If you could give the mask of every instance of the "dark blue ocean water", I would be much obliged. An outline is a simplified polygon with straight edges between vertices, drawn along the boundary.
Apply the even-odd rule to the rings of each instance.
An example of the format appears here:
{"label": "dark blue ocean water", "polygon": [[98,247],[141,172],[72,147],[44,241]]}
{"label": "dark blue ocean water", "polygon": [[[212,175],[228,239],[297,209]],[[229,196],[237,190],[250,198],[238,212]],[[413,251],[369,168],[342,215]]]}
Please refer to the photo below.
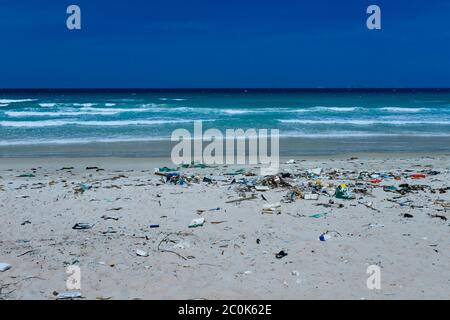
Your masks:
{"label": "dark blue ocean water", "polygon": [[130,90],[126,91],[56,91],[0,92],[0,146],[49,143],[62,144],[102,141],[132,141],[169,139],[172,131],[178,128],[193,129],[193,120],[204,120],[204,128],[216,128],[223,130],[230,128],[256,128],[279,129],[281,136],[329,138],[388,136],[450,136],[450,91],[397,91],[343,90],[339,91],[251,90],[210,90],[152,91]]}

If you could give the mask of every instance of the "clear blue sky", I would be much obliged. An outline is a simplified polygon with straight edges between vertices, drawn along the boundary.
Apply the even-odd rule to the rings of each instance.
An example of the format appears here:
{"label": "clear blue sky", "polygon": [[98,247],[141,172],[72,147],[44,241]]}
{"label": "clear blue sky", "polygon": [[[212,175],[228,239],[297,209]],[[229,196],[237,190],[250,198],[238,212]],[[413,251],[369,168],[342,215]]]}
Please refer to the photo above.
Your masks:
{"label": "clear blue sky", "polygon": [[[450,87],[450,0],[389,0],[385,1],[345,0],[278,1],[214,0],[71,0],[0,0],[0,88],[46,87],[89,88],[145,87],[149,88],[236,87]],[[66,7],[71,4],[80,5],[82,12],[82,31],[70,31],[66,29]],[[382,12],[382,31],[369,31],[366,27],[366,7],[371,4],[380,5]]]}

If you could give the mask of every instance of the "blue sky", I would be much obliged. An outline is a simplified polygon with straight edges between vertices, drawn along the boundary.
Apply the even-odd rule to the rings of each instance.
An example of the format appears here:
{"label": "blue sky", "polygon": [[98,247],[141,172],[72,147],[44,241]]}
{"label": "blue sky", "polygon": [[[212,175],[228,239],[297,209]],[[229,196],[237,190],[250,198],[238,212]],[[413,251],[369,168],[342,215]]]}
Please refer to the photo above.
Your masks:
{"label": "blue sky", "polygon": [[[354,0],[269,1],[221,0],[129,0],[125,1],[83,0],[62,1],[46,0],[0,0],[0,88],[48,87],[65,88],[114,88],[125,87],[161,88],[312,87],[450,87],[450,0],[425,1],[407,0],[374,1]],[[80,5],[82,13],[82,31],[69,31],[66,27],[66,7],[71,4]],[[382,30],[369,31],[366,27],[366,7],[371,4],[380,5],[382,14]]]}

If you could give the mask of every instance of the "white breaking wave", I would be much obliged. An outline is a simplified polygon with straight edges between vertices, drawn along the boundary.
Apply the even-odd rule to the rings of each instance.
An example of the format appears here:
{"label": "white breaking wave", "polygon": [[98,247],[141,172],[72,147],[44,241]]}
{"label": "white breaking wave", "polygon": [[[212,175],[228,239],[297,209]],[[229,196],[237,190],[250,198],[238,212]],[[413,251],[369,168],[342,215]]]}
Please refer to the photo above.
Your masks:
{"label": "white breaking wave", "polygon": [[410,108],[392,107],[385,107],[380,109],[381,110],[389,112],[402,113],[414,113],[421,112],[426,109],[422,108]]}
{"label": "white breaking wave", "polygon": [[56,106],[56,103],[40,103],[39,106],[44,107],[52,107]]}
{"label": "white breaking wave", "polygon": [[168,98],[159,98],[159,100],[164,101],[184,101],[188,99],[182,98],[172,98],[174,99]]}
{"label": "white breaking wave", "polygon": [[[54,120],[32,121],[0,121],[0,126],[5,127],[50,127],[71,125],[90,126],[119,126],[142,125],[162,125],[166,124],[187,123],[195,121],[193,120],[126,120],[104,121],[80,121],[68,119],[63,119],[59,120]],[[215,121],[213,120],[203,120],[203,122],[210,121]]]}
{"label": "white breaking wave", "polygon": [[97,108],[87,107],[83,107],[78,110],[91,112],[92,115],[95,112],[102,113],[106,112],[108,113],[115,112],[113,113],[132,112],[146,112],[150,110],[151,109],[141,108]]}
{"label": "white breaking wave", "polygon": [[109,107],[114,106],[117,104],[115,103],[106,103],[105,106]]}
{"label": "white breaking wave", "polygon": [[101,111],[99,112],[90,112],[68,111],[50,112],[28,111],[6,111],[5,114],[10,117],[34,117],[38,116],[53,117],[67,116],[90,115],[114,115],[120,113],[120,112]]}
{"label": "white breaking wave", "polygon": [[390,125],[400,125],[423,124],[431,124],[450,125],[450,121],[434,120],[411,120],[407,121],[395,120],[391,121],[383,120],[327,120],[307,120],[287,119],[289,120],[282,119],[278,119],[278,121],[282,123],[315,124],[338,124],[361,125],[385,124]]}
{"label": "white breaking wave", "polygon": [[0,107],[5,107],[9,106],[9,104],[0,104]]}
{"label": "white breaking wave", "polygon": [[37,99],[0,99],[0,104],[18,103],[24,102],[28,102],[37,101]]}
{"label": "white breaking wave", "polygon": [[328,107],[318,106],[314,108],[313,107],[312,111],[325,111],[342,112],[349,112],[356,111],[357,109],[357,107]]}
{"label": "white breaking wave", "polygon": [[75,103],[72,105],[76,106],[89,107],[91,107],[97,105],[94,103]]}

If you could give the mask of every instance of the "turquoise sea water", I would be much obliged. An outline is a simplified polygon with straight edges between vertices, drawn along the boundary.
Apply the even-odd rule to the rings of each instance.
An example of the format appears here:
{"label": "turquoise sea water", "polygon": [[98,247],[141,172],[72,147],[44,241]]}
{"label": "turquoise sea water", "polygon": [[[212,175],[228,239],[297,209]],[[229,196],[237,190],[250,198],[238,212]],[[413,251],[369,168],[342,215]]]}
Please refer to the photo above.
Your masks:
{"label": "turquoise sea water", "polygon": [[204,120],[204,128],[216,128],[223,130],[230,128],[255,128],[280,129],[280,136],[316,138],[356,138],[402,136],[407,137],[422,136],[450,136],[450,91],[294,91],[272,90],[186,91],[84,91],[70,92],[58,91],[0,92],[0,146],[35,144],[64,144],[92,142],[136,141],[169,139],[172,131],[178,128],[193,130],[193,120]]}

